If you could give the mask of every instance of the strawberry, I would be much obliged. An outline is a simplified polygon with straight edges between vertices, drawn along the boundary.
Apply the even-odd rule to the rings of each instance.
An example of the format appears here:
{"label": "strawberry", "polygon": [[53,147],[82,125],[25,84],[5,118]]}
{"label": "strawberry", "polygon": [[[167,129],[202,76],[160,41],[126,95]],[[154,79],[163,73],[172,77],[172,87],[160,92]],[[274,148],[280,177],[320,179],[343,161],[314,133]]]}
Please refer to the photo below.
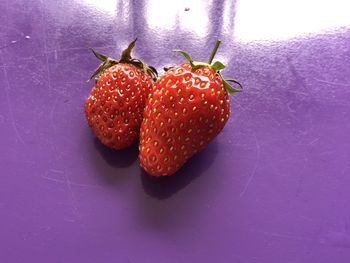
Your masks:
{"label": "strawberry", "polygon": [[106,146],[117,149],[121,149],[133,144],[138,137],[146,98],[150,91],[157,73],[154,68],[147,65],[139,60],[131,58],[131,50],[135,45],[136,39],[123,51],[119,61],[108,57],[97,52],[92,49],[95,56],[103,62],[90,78],[96,77],[95,83],[85,103],[85,114],[89,125],[92,129],[98,139]]}
{"label": "strawberry", "polygon": [[221,62],[217,61],[212,64],[213,58],[220,44],[218,40],[211,55],[208,63],[196,62],[185,52],[181,50],[174,50],[181,52],[189,62],[171,68],[157,80],[147,99],[140,134],[139,157],[140,163],[146,172],[153,176],[164,176],[174,174],[193,155],[207,146],[221,131],[229,118],[230,112],[230,104],[229,93],[240,91],[230,85],[227,81],[232,81],[241,86],[236,80],[224,80],[219,71],[225,67]]}

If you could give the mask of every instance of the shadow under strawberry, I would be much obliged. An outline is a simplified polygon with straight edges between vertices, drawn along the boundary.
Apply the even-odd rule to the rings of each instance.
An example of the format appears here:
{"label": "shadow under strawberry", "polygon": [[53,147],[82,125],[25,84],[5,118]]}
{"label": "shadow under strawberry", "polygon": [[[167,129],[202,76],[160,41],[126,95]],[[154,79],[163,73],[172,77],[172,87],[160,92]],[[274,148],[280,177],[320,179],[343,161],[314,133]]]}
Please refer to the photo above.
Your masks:
{"label": "shadow under strawberry", "polygon": [[141,181],[144,189],[147,194],[152,197],[159,199],[166,199],[172,196],[182,189],[184,188],[197,178],[203,175],[211,165],[215,159],[217,152],[217,141],[215,140],[209,144],[207,148],[200,152],[196,154],[191,158],[187,162],[179,171],[174,174],[170,176],[155,177],[149,175],[144,171],[142,169],[141,176]]}
{"label": "shadow under strawberry", "polygon": [[107,147],[102,144],[97,138],[94,138],[94,145],[103,158],[110,166],[118,168],[124,168],[130,166],[137,160],[138,156],[138,146],[136,143],[131,146],[124,149],[119,150],[115,150]]}

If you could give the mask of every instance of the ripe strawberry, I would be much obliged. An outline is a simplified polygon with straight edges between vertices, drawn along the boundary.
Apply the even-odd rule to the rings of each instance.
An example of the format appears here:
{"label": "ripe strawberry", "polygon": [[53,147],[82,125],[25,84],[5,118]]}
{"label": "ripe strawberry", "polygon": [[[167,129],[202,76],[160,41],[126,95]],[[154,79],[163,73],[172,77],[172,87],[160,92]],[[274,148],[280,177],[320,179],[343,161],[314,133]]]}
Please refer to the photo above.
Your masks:
{"label": "ripe strawberry", "polygon": [[93,74],[91,78],[97,76],[95,83],[85,103],[85,112],[88,123],[99,140],[106,146],[117,149],[121,149],[131,145],[138,137],[143,112],[145,105],[145,101],[154,82],[153,78],[155,78],[157,73],[153,67],[148,66],[139,60],[131,58],[131,50],[135,45],[136,39],[123,51],[119,61],[112,59],[92,50],[96,57],[103,62]]}
{"label": "ripe strawberry", "polygon": [[[225,67],[221,62],[217,61],[211,64],[214,56],[221,42],[218,41],[212,53],[208,63],[198,62],[194,62],[186,52],[179,50],[175,50],[182,53],[190,63],[179,65],[169,69],[163,76],[158,79],[150,93],[147,100],[140,135],[139,157],[141,166],[151,175],[156,176],[163,176],[170,175],[176,172],[192,155],[206,147],[213,138],[218,135],[225,125],[230,115],[230,102],[228,92],[232,93],[240,90],[234,88],[220,75],[219,71]],[[241,86],[236,80],[228,80],[232,81]]]}

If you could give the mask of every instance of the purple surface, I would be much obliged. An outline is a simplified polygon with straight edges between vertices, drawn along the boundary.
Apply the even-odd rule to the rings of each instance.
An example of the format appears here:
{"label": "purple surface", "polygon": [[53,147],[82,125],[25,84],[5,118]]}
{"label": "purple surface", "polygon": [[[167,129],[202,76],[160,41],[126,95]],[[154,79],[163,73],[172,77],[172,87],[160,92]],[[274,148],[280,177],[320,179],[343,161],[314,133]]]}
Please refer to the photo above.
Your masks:
{"label": "purple surface", "polygon": [[[350,29],[346,1],[285,1],[282,5],[273,0],[211,1],[157,1],[79,0],[70,1],[0,0],[0,163],[0,262],[234,262],[253,263],[290,262],[307,263],[350,262],[350,166]],[[232,97],[232,117],[219,137],[205,150],[196,156],[175,176],[162,180],[152,180],[141,171],[137,163],[137,146],[118,152],[106,149],[97,142],[86,125],[83,113],[83,104],[92,84],[84,82],[98,63],[87,48],[92,47],[111,55],[117,54],[136,35],[140,40],[133,53],[161,70],[162,66],[184,61],[180,55],[170,52],[174,47],[188,50],[197,61],[205,58],[218,37],[223,43],[217,57],[227,63],[226,76],[232,76],[244,83],[245,91]]]}

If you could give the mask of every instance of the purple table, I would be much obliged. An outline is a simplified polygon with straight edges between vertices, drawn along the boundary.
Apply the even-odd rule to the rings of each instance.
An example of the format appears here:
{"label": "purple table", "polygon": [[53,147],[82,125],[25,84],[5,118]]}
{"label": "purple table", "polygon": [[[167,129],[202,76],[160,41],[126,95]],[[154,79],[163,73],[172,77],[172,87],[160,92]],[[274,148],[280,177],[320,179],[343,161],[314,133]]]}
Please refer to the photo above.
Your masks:
{"label": "purple table", "polygon": [[[350,29],[347,1],[284,1],[266,0],[214,1],[167,1],[77,0],[73,1],[3,0],[0,4],[0,150],[0,210],[0,262],[115,262],[136,263],[161,262],[310,263],[350,263]],[[133,53],[161,70],[163,66],[184,61],[181,56],[172,52],[173,47],[185,49],[197,60],[204,60],[218,37],[223,41],[217,57],[228,64],[224,75],[238,78],[244,85],[245,92],[232,96],[232,116],[222,133],[208,148],[196,156],[175,176],[156,181],[142,172],[137,163],[137,146],[118,152],[106,149],[96,141],[86,124],[83,112],[83,104],[91,86],[85,82],[98,63],[87,48],[91,47],[110,55],[116,55],[136,35],[140,40]]]}

